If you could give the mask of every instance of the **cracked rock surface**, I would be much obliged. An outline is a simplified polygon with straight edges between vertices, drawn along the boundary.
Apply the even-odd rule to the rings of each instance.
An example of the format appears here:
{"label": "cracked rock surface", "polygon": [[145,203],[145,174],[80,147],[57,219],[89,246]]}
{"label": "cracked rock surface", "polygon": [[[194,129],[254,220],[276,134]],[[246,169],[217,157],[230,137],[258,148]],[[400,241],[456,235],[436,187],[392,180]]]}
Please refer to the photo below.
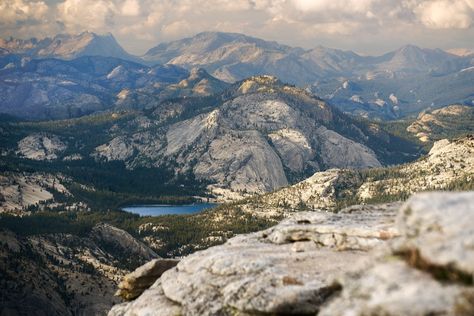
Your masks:
{"label": "cracked rock surface", "polygon": [[400,204],[350,207],[338,213],[311,212],[299,213],[275,226],[264,231],[232,238],[226,244],[195,253],[181,260],[177,266],[163,273],[159,279],[135,301],[115,306],[109,313],[110,316],[127,315],[348,315],[474,315],[474,272],[472,268],[474,228],[474,192],[462,193],[434,193],[416,194],[399,209]]}
{"label": "cracked rock surface", "polygon": [[373,259],[369,266],[344,276],[338,282],[343,288],[341,294],[323,308],[320,314],[324,316],[351,315],[357,316],[370,315],[474,315],[474,249],[473,245],[474,231],[474,192],[456,193],[422,193],[414,196],[400,209],[397,219],[397,226],[402,237],[389,244],[389,248],[372,254]]}
{"label": "cracked rock surface", "polygon": [[178,314],[187,315],[239,315],[264,313],[297,314],[312,314],[317,313],[322,303],[340,290],[340,286],[333,281],[334,277],[352,269],[356,263],[367,257],[367,250],[384,243],[388,239],[399,235],[394,226],[396,212],[392,207],[382,206],[378,209],[363,208],[357,212],[349,212],[342,214],[315,212],[300,213],[295,216],[268,230],[252,234],[238,236],[229,240],[226,244],[198,252],[183,259],[176,267],[164,272],[160,279],[148,290],[133,302],[115,307],[108,315],[165,315],[171,304]]}

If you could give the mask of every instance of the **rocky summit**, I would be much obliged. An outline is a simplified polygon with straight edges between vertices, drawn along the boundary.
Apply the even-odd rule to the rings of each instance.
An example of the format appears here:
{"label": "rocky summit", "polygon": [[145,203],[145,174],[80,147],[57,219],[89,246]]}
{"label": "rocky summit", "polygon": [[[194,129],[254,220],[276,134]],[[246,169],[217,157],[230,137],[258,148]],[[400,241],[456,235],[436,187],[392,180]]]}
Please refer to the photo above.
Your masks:
{"label": "rocky summit", "polygon": [[[208,99],[194,111],[190,111],[190,107],[202,104],[199,100],[189,103],[185,99],[165,103],[155,108],[151,114],[145,113],[132,119],[124,126],[118,126],[105,132],[111,140],[95,148],[93,154],[98,160],[123,161],[130,168],[160,166],[172,161],[176,172],[183,174],[190,171],[197,179],[209,181],[211,191],[226,198],[234,194],[242,196],[245,192],[254,193],[268,192],[285,186],[297,179],[302,179],[318,170],[333,168],[363,168],[378,167],[394,158],[391,147],[400,140],[384,132],[376,125],[369,126],[351,119],[325,102],[304,90],[284,83],[272,76],[255,76],[234,84],[218,95]],[[203,72],[195,71],[196,76]]]}
{"label": "rocky summit", "polygon": [[311,212],[299,213],[267,230],[230,239],[226,244],[195,253],[182,259],[177,266],[163,273],[150,288],[135,300],[117,305],[109,312],[109,316],[132,315],[316,315],[474,315],[474,193],[442,193],[434,192],[415,195],[404,204],[351,207],[337,213]]}
{"label": "rocky summit", "polygon": [[436,110],[428,111],[422,111],[414,122],[407,127],[407,132],[411,133],[422,142],[426,142],[435,141],[451,135],[455,133],[468,133],[474,131],[474,125],[473,121],[474,117],[474,107],[454,104]]}

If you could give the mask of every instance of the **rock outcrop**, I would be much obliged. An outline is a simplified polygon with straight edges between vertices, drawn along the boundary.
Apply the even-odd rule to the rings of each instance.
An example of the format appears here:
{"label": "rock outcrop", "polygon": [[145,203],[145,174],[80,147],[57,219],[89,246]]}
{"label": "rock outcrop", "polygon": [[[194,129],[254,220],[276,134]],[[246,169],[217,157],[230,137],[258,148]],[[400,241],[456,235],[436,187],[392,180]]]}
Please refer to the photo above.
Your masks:
{"label": "rock outcrop", "polygon": [[[295,179],[303,179],[315,171],[333,168],[363,168],[380,167],[390,149],[378,147],[383,143],[387,145],[386,136],[382,137],[367,126],[356,123],[321,100],[304,90],[284,84],[273,76],[255,76],[232,85],[222,93],[209,98],[196,100],[187,104],[185,100],[168,102],[157,107],[152,114],[143,114],[140,120],[147,120],[147,125],[128,123],[109,132],[111,139],[106,143],[96,147],[92,155],[100,159],[124,161],[129,168],[144,166],[153,167],[171,165],[175,172],[183,174],[191,173],[198,179],[210,182],[210,190],[225,199],[234,194],[241,197],[249,193],[264,193],[286,186]],[[197,70],[190,75],[199,78],[203,75]],[[377,146],[371,138],[380,140]]]}
{"label": "rock outcrop", "polygon": [[25,173],[5,172],[0,175],[0,213],[6,213],[24,215],[27,208],[33,206],[41,207],[43,205],[51,204],[55,203],[54,198],[54,193],[70,197],[70,193],[64,185],[68,180],[63,176],[44,173]]}
{"label": "rock outcrop", "polygon": [[67,146],[58,136],[38,133],[35,133],[24,138],[18,142],[18,149],[17,153],[26,158],[34,160],[53,160],[58,158],[58,155],[65,151],[67,148]]}
{"label": "rock outcrop", "polygon": [[362,202],[366,202],[375,199],[379,196],[403,196],[407,197],[416,192],[432,190],[459,189],[464,190],[472,188],[471,184],[474,174],[474,136],[469,135],[451,140],[445,139],[435,142],[429,153],[424,157],[413,163],[380,170],[372,175],[368,171],[366,179],[363,183],[357,190],[357,195]]}
{"label": "rock outcrop", "polygon": [[119,285],[118,284],[119,289],[116,294],[126,300],[132,300],[138,297],[146,290],[166,271],[174,267],[178,264],[179,260],[171,259],[155,259],[138,268],[131,273],[126,275]]}
{"label": "rock outcrop", "polygon": [[435,142],[428,155],[414,162],[392,167],[367,170],[332,169],[321,172],[317,172],[311,177],[296,184],[256,198],[241,203],[242,208],[252,213],[267,216],[278,214],[286,214],[295,210],[310,209],[336,210],[343,206],[364,203],[372,204],[376,202],[404,199],[417,192],[432,190],[464,190],[472,188],[472,180],[474,176],[474,136],[467,136],[451,140],[446,139]]}
{"label": "rock outcrop", "polygon": [[149,311],[158,315],[163,307],[171,305],[185,315],[228,315],[233,311],[241,313],[315,313],[324,301],[341,288],[331,280],[333,276],[351,269],[354,263],[366,257],[367,251],[391,238],[398,236],[398,231],[394,228],[395,214],[394,208],[389,206],[378,209],[368,208],[354,212],[350,209],[340,214],[313,212],[299,214],[268,230],[254,234],[235,237],[223,245],[196,253],[182,260],[176,267],[164,273],[160,279],[150,290],[154,293],[164,293],[159,297],[152,299],[147,291],[135,301],[115,308],[110,315],[125,315],[140,314]]}
{"label": "rock outcrop", "polygon": [[472,133],[474,129],[474,107],[462,105],[450,105],[436,110],[428,111],[424,111],[420,113],[415,121],[411,125],[407,127],[407,131],[415,136],[422,142],[430,142],[439,140],[448,136],[468,133]]}
{"label": "rock outcrop", "polygon": [[363,269],[339,279],[343,289],[340,295],[324,307],[320,315],[347,315],[348,310],[353,315],[474,315],[474,227],[473,223],[474,213],[474,192],[468,193],[423,193],[412,198],[400,209],[397,220],[401,238],[390,245],[391,247],[375,254],[376,259]]}
{"label": "rock outcrop", "polygon": [[136,239],[131,235],[127,232],[121,229],[115,227],[109,224],[102,223],[94,226],[91,233],[92,238],[101,244],[105,244],[112,248],[116,251],[129,254],[138,258],[142,258],[142,260],[150,260],[159,257],[154,251],[141,242]]}
{"label": "rock outcrop", "polygon": [[397,205],[364,206],[348,208],[336,214],[317,212],[299,213],[268,230],[231,239],[226,244],[195,253],[181,260],[177,266],[165,272],[153,285],[134,301],[115,306],[108,316],[127,315],[248,315],[273,314],[370,315],[472,315],[474,311],[473,226],[474,206],[474,192],[463,193],[425,193],[414,196],[396,212]]}

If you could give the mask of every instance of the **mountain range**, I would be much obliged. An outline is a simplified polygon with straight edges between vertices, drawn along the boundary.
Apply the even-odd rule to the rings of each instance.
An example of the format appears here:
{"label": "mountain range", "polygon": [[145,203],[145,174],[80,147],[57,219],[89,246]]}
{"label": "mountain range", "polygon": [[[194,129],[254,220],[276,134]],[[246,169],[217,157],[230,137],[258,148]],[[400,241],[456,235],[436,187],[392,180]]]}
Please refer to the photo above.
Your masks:
{"label": "mountain range", "polygon": [[[98,166],[102,164],[122,164],[129,170],[169,170],[161,176],[164,185],[177,176],[206,183],[208,190],[223,199],[245,196],[249,194],[269,192],[305,178],[317,171],[332,168],[367,168],[402,162],[415,159],[419,153],[418,146],[384,131],[379,124],[356,120],[303,89],[286,84],[271,76],[255,76],[228,86],[220,86],[221,92],[206,96],[186,96],[169,99],[150,107],[111,111],[76,119],[48,122],[7,124],[0,135],[5,142],[3,148],[5,157],[49,162],[54,165]],[[205,76],[207,72],[195,70],[178,85],[193,84],[193,78]],[[209,78],[200,80],[208,82]]]}
{"label": "mountain range", "polygon": [[472,104],[473,89],[467,83],[473,80],[474,55],[459,56],[437,49],[423,49],[409,44],[395,51],[379,56],[362,56],[353,52],[327,48],[320,46],[309,50],[291,47],[239,34],[205,32],[192,37],[168,43],[163,43],[151,49],[142,57],[145,61],[175,64],[185,67],[202,67],[217,78],[230,82],[243,79],[256,74],[268,74],[278,76],[282,81],[309,88],[312,92],[336,105],[343,111],[361,115],[388,118],[394,118],[419,111],[424,108],[458,102]]}
{"label": "mountain range", "polygon": [[[29,59],[48,59],[53,58],[71,61],[82,56],[97,56],[122,59],[125,66],[132,62],[153,68],[157,65],[171,65],[188,69],[201,68],[217,79],[229,83],[242,80],[255,75],[274,75],[284,82],[306,88],[345,112],[371,118],[393,119],[417,113],[425,109],[456,103],[472,105],[474,90],[470,82],[474,81],[474,56],[470,54],[460,56],[437,49],[423,49],[410,45],[380,56],[363,56],[353,52],[327,48],[320,46],[313,49],[302,49],[234,33],[205,32],[189,38],[157,45],[140,57],[130,55],[124,51],[111,35],[97,35],[88,31],[77,35],[59,35],[53,38],[22,40],[12,38],[0,41],[0,87],[8,86],[19,90],[24,80],[13,82],[4,72],[12,67],[11,59],[21,60],[17,64],[27,64]],[[128,81],[129,86],[139,85],[142,78],[132,77],[122,79]],[[40,89],[40,94],[48,96],[52,94],[48,89]],[[21,105],[28,102],[16,97],[14,103]],[[137,94],[149,96],[152,89]],[[101,109],[114,106],[110,100]],[[6,105],[0,105],[1,112],[9,112],[2,109]]]}
{"label": "mountain range", "polygon": [[203,70],[198,69],[189,71],[181,67],[172,65],[162,65],[148,66],[112,57],[94,56],[83,56],[71,60],[51,59],[32,59],[15,55],[9,55],[0,59],[0,108],[3,113],[29,119],[57,119],[81,116],[113,108],[128,109],[149,107],[165,99],[180,96],[197,96],[208,95],[219,91],[228,85],[210,76]]}

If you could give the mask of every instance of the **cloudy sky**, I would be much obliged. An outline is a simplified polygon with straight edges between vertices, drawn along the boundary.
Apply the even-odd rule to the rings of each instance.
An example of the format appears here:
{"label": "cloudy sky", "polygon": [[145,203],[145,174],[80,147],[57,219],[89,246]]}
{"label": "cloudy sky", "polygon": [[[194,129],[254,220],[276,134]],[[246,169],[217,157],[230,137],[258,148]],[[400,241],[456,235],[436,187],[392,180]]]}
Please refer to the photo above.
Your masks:
{"label": "cloudy sky", "polygon": [[78,33],[86,30],[102,33],[111,32],[130,53],[141,54],[159,42],[177,39],[195,34],[202,31],[217,31],[239,32],[292,45],[308,48],[319,45],[352,50],[367,54],[378,54],[409,43],[432,48],[474,48],[474,0],[0,0],[0,36],[5,38],[11,36],[23,38],[52,36],[58,33]]}

